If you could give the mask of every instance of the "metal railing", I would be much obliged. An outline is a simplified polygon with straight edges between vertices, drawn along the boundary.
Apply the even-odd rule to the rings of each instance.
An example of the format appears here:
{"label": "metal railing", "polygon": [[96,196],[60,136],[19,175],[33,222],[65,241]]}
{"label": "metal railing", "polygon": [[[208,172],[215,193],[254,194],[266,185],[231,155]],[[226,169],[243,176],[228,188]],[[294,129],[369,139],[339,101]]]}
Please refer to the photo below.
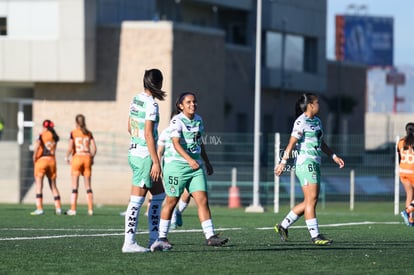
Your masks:
{"label": "metal railing", "polygon": [[[371,200],[392,201],[394,197],[395,156],[391,150],[373,150],[369,151],[365,149],[365,136],[361,135],[347,136],[347,144],[343,144],[344,136],[328,136],[324,138],[334,151],[345,160],[345,168],[339,170],[328,156],[323,157],[321,170],[324,201],[349,201],[351,172],[353,170],[355,183],[355,200]],[[253,176],[253,133],[208,133],[202,138],[214,170],[214,174],[208,177],[210,204],[227,204],[228,196],[228,189],[231,185],[232,168],[237,168],[237,185],[240,189],[241,203],[247,206],[252,200]],[[129,139],[127,135],[120,135],[95,132],[94,134],[98,147],[99,153],[95,161],[96,165],[104,164],[117,170],[119,166],[127,166],[127,154]],[[262,135],[261,145],[260,180],[260,201],[262,205],[272,205],[274,201],[274,185],[275,179],[274,175],[275,157],[274,134]],[[303,194],[298,183],[292,191],[290,173],[284,173],[280,178],[280,199],[282,203],[291,201],[290,194],[294,191],[296,196],[299,200]],[[30,167],[23,167],[24,174],[22,180],[32,183]],[[66,142],[62,137],[61,145],[58,146],[58,153],[63,155],[66,149]],[[281,149],[287,145],[289,135],[280,135]],[[21,163],[25,166],[32,164],[30,160],[22,159]],[[22,157],[30,158],[31,154],[26,152]],[[292,167],[293,163],[289,162],[287,167]]]}

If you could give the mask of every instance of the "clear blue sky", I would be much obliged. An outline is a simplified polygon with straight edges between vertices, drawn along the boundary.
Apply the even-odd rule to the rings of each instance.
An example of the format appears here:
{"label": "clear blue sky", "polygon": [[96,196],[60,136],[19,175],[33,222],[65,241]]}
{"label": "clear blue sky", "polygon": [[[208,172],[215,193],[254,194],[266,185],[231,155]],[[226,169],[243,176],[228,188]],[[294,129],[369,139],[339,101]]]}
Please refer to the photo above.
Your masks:
{"label": "clear blue sky", "polygon": [[[334,59],[335,43],[335,15],[340,14],[354,14],[374,16],[379,16],[394,17],[394,66],[409,65],[414,66],[414,0],[327,0],[327,45],[326,47],[328,59]],[[366,9],[359,11],[346,8],[351,4],[358,6],[365,5]]]}

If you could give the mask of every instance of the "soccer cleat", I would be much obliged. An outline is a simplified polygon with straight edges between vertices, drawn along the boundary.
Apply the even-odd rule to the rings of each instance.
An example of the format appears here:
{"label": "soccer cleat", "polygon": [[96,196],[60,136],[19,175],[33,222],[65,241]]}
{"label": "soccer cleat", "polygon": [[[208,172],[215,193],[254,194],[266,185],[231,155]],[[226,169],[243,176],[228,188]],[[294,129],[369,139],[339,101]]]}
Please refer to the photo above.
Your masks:
{"label": "soccer cleat", "polygon": [[149,239],[148,246],[147,245],[148,249],[150,249],[152,245],[156,240],[157,239]]}
{"label": "soccer cleat", "polygon": [[150,250],[137,244],[138,243],[135,243],[131,244],[124,244],[122,248],[122,252],[125,253],[145,253],[150,251]]}
{"label": "soccer cleat", "polygon": [[283,241],[287,241],[288,239],[288,229],[283,228],[280,224],[276,224],[274,227],[274,229],[279,235],[281,240]]}
{"label": "soccer cleat", "polygon": [[312,238],[312,243],[316,245],[327,246],[332,244],[333,240],[325,238],[323,235],[320,234],[316,237]]}
{"label": "soccer cleat", "polygon": [[176,225],[180,227],[183,225],[182,214],[177,211],[176,214]]}
{"label": "soccer cleat", "polygon": [[411,211],[409,214],[409,220],[408,218],[409,224],[409,225],[411,228],[414,224],[414,221],[413,214]]}
{"label": "soccer cleat", "polygon": [[404,222],[407,226],[410,226],[409,217],[408,213],[404,210],[400,213],[402,218],[403,218]]}
{"label": "soccer cleat", "polygon": [[61,215],[62,214],[62,210],[59,208],[60,209],[55,209],[55,215]]}
{"label": "soccer cleat", "polygon": [[36,209],[36,210],[30,213],[30,215],[35,215],[33,216],[39,215],[43,215],[44,213],[45,212],[41,209]]}
{"label": "soccer cleat", "polygon": [[76,214],[76,210],[68,210],[63,213],[66,215],[71,216],[75,216]]}
{"label": "soccer cleat", "polygon": [[159,238],[152,244],[150,248],[151,252],[160,251],[168,251],[172,249],[172,246],[169,242],[167,238]]}
{"label": "soccer cleat", "polygon": [[88,214],[89,216],[93,216],[94,214],[93,210],[88,210]]}
{"label": "soccer cleat", "polygon": [[206,240],[206,245],[209,246],[222,246],[228,242],[228,238],[221,238],[217,235],[219,234],[216,234],[210,237],[210,238]]}
{"label": "soccer cleat", "polygon": [[170,225],[170,229],[173,230],[177,228],[177,224],[175,223],[171,223]]}

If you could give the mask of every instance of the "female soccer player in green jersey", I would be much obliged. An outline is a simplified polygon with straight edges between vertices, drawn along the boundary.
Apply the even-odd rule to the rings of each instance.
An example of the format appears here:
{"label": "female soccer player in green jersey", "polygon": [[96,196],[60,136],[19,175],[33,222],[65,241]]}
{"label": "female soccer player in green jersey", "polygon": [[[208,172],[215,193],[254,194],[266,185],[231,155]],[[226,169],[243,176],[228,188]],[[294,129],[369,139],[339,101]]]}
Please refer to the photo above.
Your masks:
{"label": "female soccer player in green jersey", "polygon": [[285,242],[288,238],[288,228],[303,215],[313,243],[317,245],[329,245],[333,242],[319,233],[318,222],[316,216],[316,207],[318,200],[320,185],[320,175],[321,153],[323,152],[332,158],[334,162],[338,164],[340,169],[344,167],[344,161],[334,153],[324,141],[321,121],[316,115],[319,111],[319,102],[317,96],[311,93],[306,93],[301,96],[296,104],[296,114],[297,118],[295,121],[289,142],[283,155],[282,159],[275,169],[275,173],[278,177],[283,173],[287,160],[291,156],[294,149],[296,147],[295,173],[300,182],[304,196],[304,200],[292,209],[281,223],[275,225],[275,229],[279,234],[281,239]]}
{"label": "female soccer player in green jersey", "polygon": [[161,168],[159,159],[156,150],[156,146],[158,135],[159,112],[158,105],[155,99],[164,100],[166,93],[161,90],[163,79],[162,73],[157,69],[145,70],[143,82],[144,82],[144,91],[134,97],[130,105],[128,124],[128,131],[131,137],[128,161],[133,173],[130,201],[125,214],[125,222],[124,243],[122,249],[123,253],[148,252],[148,249],[137,244],[135,237],[137,228],[140,210],[144,202],[147,192],[150,191],[152,195],[148,218],[148,223],[150,235],[149,247],[155,241],[158,235],[158,226],[161,206],[165,196],[164,190],[161,181]]}
{"label": "female soccer player in green jersey", "polygon": [[202,118],[196,114],[197,106],[196,96],[192,93],[184,93],[179,96],[176,102],[178,114],[172,118],[169,127],[172,144],[164,153],[164,163],[163,178],[165,191],[167,196],[161,214],[158,239],[151,247],[151,251],[161,250],[164,251],[170,250],[172,247],[167,238],[171,217],[174,209],[182,193],[186,188],[194,200],[198,208],[198,215],[206,240],[206,244],[210,246],[222,246],[229,240],[226,238],[221,238],[215,233],[208,202],[207,191],[207,184],[204,165],[208,175],[213,174],[213,168],[210,163],[201,138],[204,132],[204,127]]}

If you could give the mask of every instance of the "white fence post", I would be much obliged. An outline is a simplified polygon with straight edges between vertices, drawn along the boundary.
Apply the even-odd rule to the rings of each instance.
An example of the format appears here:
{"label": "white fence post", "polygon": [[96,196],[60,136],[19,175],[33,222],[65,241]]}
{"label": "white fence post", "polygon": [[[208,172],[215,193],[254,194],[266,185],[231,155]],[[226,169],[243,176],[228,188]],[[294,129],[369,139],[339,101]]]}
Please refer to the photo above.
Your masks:
{"label": "white fence post", "polygon": [[396,147],[395,154],[395,167],[394,186],[394,214],[397,215],[399,214],[399,198],[400,194],[399,189],[399,165],[398,154],[397,150],[398,142],[400,138],[398,135],[396,138],[396,144],[395,149]]}
{"label": "white fence post", "polygon": [[237,168],[235,167],[233,167],[231,171],[231,185],[232,187],[236,187],[237,183]]}
{"label": "white fence post", "polygon": [[[280,202],[279,200],[280,190],[280,177],[275,174],[274,175],[274,213],[279,213],[279,206]],[[280,133],[275,133],[275,142],[274,149],[275,151],[274,164],[275,169],[277,165],[278,165],[280,157]]]}
{"label": "white fence post", "polygon": [[355,174],[354,169],[351,169],[350,174],[350,210],[353,211],[354,209],[355,191]]}
{"label": "white fence post", "polygon": [[295,176],[294,169],[291,169],[290,172],[290,194],[291,192],[290,199],[290,208],[293,208],[295,205]]}

